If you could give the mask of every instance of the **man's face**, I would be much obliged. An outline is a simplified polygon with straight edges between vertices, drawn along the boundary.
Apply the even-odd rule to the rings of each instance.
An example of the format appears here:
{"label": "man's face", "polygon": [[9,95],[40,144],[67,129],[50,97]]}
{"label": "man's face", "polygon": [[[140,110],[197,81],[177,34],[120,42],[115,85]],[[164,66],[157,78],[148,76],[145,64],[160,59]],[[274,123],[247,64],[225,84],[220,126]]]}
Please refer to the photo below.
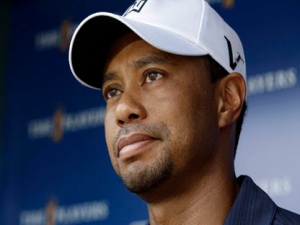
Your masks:
{"label": "man's face", "polygon": [[124,36],[115,42],[111,49],[105,66],[102,90],[107,103],[107,109],[105,123],[106,140],[111,160],[114,168],[123,181],[126,187],[132,192],[141,194],[159,187],[170,184],[177,185],[193,174],[204,174],[215,151],[218,134],[217,108],[214,91],[214,86],[210,81],[202,59],[198,57],[187,57],[174,55],[158,50],[131,33]]}

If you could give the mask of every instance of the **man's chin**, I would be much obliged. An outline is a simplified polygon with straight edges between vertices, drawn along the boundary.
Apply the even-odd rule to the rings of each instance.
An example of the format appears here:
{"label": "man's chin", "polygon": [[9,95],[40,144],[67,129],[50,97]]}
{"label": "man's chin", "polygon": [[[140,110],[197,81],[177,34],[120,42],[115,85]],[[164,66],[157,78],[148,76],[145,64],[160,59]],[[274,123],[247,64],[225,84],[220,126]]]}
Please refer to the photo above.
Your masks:
{"label": "man's chin", "polygon": [[122,173],[121,178],[123,181],[124,185],[129,191],[138,195],[146,194],[147,193],[154,189],[161,184],[170,179],[172,172],[173,168],[173,164],[171,160],[166,162],[162,163],[157,162],[156,165],[153,165],[149,167],[141,169],[140,167],[134,171],[132,171],[129,173],[123,174]]}

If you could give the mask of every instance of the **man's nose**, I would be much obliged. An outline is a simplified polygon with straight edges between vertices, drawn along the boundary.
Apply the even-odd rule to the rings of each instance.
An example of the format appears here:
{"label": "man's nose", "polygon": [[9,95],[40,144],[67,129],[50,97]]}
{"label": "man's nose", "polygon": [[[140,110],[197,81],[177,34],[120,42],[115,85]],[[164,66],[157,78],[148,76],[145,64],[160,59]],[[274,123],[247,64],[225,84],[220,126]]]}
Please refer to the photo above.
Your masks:
{"label": "man's nose", "polygon": [[141,98],[137,93],[135,96],[127,94],[124,92],[121,97],[116,108],[116,121],[117,125],[121,127],[126,124],[130,123],[137,120],[141,120],[145,118],[146,116],[146,111],[142,103],[141,102]]}

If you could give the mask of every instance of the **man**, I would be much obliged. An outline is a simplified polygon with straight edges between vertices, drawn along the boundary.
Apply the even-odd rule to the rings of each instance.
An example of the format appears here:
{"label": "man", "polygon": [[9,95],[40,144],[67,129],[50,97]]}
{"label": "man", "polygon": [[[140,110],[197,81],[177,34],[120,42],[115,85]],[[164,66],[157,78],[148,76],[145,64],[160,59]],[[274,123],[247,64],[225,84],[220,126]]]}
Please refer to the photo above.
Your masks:
{"label": "man", "polygon": [[246,108],[246,69],[244,52],[239,37],[204,0],[138,0],[121,16],[102,12],[91,15],[79,25],[73,36],[70,47],[70,66],[75,77],[84,85],[101,90],[107,104],[105,123],[106,141],[113,166],[128,190],[136,194],[148,204],[149,224],[177,225],[222,224],[300,224],[300,216],[276,206],[273,201],[246,176],[235,177],[234,158],[244,115]]}

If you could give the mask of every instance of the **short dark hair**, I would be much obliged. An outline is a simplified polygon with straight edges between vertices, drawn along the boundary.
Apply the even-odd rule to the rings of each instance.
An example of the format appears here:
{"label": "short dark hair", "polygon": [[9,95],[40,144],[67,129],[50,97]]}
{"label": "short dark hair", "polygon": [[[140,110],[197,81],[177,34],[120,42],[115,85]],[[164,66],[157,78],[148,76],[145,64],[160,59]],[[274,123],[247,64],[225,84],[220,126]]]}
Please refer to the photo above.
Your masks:
{"label": "short dark hair", "polygon": [[[204,59],[204,61],[207,66],[210,78],[212,83],[215,83],[220,79],[228,75],[230,73],[221,66],[209,55],[203,57]],[[237,148],[239,141],[240,134],[241,132],[244,119],[247,109],[247,105],[246,100],[243,105],[241,113],[237,121],[236,128],[235,142],[234,157],[236,154]]]}

